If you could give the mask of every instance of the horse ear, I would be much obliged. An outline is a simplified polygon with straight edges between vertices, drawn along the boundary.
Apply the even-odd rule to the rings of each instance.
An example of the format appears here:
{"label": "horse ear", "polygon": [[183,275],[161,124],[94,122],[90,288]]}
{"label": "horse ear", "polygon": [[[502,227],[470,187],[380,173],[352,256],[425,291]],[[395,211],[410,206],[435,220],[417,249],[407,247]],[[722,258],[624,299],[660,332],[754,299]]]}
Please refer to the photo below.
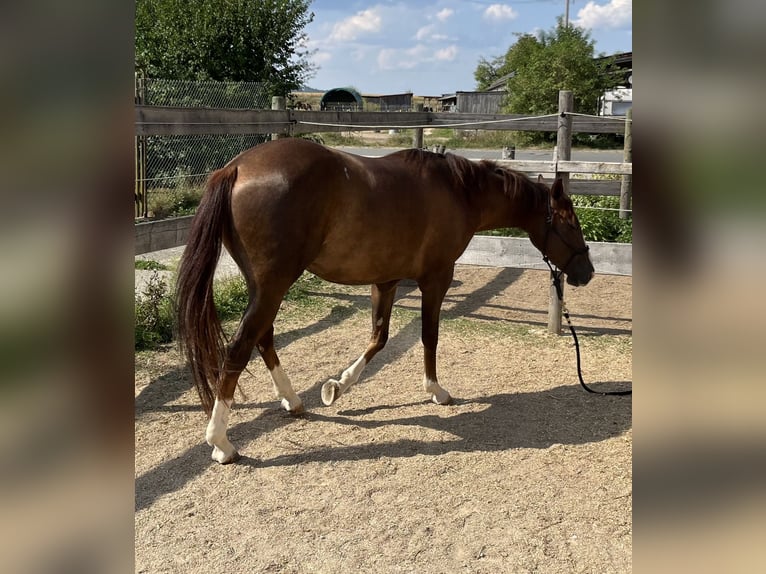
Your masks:
{"label": "horse ear", "polygon": [[542,174],[538,174],[538,178],[537,182],[539,183],[543,183],[543,178]]}
{"label": "horse ear", "polygon": [[564,194],[563,182],[561,178],[556,178],[550,190],[551,198],[554,201],[559,201]]}

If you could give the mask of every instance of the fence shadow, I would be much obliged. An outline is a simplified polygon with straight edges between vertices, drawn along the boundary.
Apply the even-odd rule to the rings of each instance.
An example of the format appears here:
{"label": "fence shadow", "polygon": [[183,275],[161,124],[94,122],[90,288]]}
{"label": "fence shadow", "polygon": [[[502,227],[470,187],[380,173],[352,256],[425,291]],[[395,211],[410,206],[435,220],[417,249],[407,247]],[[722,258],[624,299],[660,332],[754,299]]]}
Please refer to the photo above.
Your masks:
{"label": "fence shadow", "polygon": [[[453,452],[484,452],[531,448],[544,449],[556,444],[576,445],[603,441],[620,435],[631,427],[632,400],[627,397],[609,397],[589,395],[576,386],[569,385],[537,392],[519,393],[504,393],[468,400],[458,400],[455,406],[445,407],[422,401],[422,414],[385,420],[372,420],[364,418],[383,410],[403,409],[418,404],[384,405],[356,411],[344,411],[328,416],[319,409],[304,415],[309,421],[330,422],[339,425],[339,433],[345,425],[369,429],[402,426],[446,432],[459,438],[450,441],[401,439],[388,442],[372,442],[359,445],[323,447],[279,456],[265,460],[244,456],[235,464],[262,467],[292,466],[313,462],[372,460],[382,457],[407,458],[417,455],[437,456]],[[136,511],[146,508],[162,495],[180,489],[190,480],[214,464],[210,459],[210,447],[202,442],[176,458],[167,461],[135,479]],[[255,419],[233,426],[228,433],[235,444],[246,444],[268,439],[268,435],[295,422],[294,418],[274,407]],[[488,405],[484,410],[460,413],[460,406],[468,403]],[[620,383],[594,383],[596,390],[607,390],[625,386]],[[320,385],[316,383],[307,393],[317,396]],[[444,416],[450,409],[459,412],[451,416]]]}
{"label": "fence shadow", "polygon": [[[472,400],[489,406],[479,412],[462,412],[445,418],[443,407],[423,401],[423,414],[391,420],[377,421],[365,418],[381,410],[395,410],[412,405],[382,405],[359,411],[342,411],[334,415],[325,415],[319,398],[321,385],[333,373],[322,373],[322,377],[310,382],[310,387],[299,393],[309,413],[304,416],[309,419],[373,429],[385,426],[412,426],[448,432],[460,438],[449,442],[405,439],[388,442],[312,449],[298,453],[292,453],[261,461],[245,457],[238,463],[260,467],[298,465],[306,462],[362,460],[380,457],[409,457],[419,454],[436,456],[449,452],[469,452],[523,448],[546,448],[553,444],[579,444],[602,441],[622,433],[631,426],[631,402],[629,398],[588,395],[576,385],[529,393],[506,393]],[[210,447],[200,439],[200,444],[144,473],[136,479],[136,510],[147,508],[162,495],[177,490],[211,466]],[[153,381],[136,399],[136,413],[176,409],[176,405],[166,405],[191,388],[190,378],[183,368]],[[271,433],[295,422],[294,418],[277,407],[276,402],[243,406],[265,408],[260,416],[229,428],[229,435],[234,443],[240,445],[264,439]],[[316,334],[341,322],[361,309],[370,309],[369,297],[355,294],[320,294],[345,301],[344,305],[334,306],[327,316],[305,327],[277,335],[277,348],[283,348],[299,338]],[[521,270],[501,269],[486,285],[471,294],[450,299],[444,317],[471,317],[492,298],[520,276]],[[420,341],[420,319],[418,314],[393,334],[388,344],[367,368],[360,384],[403,355]],[[417,288],[415,284],[406,283],[398,288],[397,299],[410,296]],[[593,383],[595,389],[614,388],[615,384]],[[359,355],[364,352],[367,337],[360,339]],[[205,433],[201,418],[200,437]],[[177,408],[191,409],[196,407],[182,405]],[[339,371],[349,365],[340,364]],[[420,373],[420,365],[412,366]]]}

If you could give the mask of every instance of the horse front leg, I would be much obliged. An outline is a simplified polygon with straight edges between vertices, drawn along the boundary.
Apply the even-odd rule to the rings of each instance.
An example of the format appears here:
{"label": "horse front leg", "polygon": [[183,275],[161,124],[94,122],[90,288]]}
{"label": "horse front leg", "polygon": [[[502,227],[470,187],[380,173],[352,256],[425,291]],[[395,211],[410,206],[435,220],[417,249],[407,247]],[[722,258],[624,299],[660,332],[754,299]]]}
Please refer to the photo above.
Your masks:
{"label": "horse front leg", "polygon": [[340,380],[330,379],[321,387],[321,398],[323,403],[329,406],[352,386],[358,382],[365,367],[378,352],[383,349],[388,339],[390,319],[398,281],[392,281],[384,284],[372,285],[371,289],[372,311],[372,333],[370,342],[364,353],[349,367],[343,371]]}
{"label": "horse front leg", "polygon": [[452,400],[450,393],[439,385],[436,368],[436,353],[438,344],[440,311],[443,300],[451,283],[453,274],[453,268],[449,268],[449,273],[445,272],[438,275],[418,282],[422,293],[422,341],[424,348],[424,371],[423,386],[425,391],[431,395],[431,399],[435,404],[446,405],[451,404]]}

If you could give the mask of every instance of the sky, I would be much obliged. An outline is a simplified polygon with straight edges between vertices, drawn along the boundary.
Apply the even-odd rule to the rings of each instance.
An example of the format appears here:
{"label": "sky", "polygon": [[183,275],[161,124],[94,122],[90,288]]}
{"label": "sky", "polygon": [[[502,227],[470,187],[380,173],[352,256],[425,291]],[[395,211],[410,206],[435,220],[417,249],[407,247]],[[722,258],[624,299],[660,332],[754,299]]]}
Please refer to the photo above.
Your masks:
{"label": "sky", "polygon": [[[566,0],[467,1],[449,0],[381,0],[370,2],[358,0],[313,0],[309,9],[315,13],[314,21],[305,28],[311,60],[318,69],[307,85],[321,90],[352,86],[365,94],[391,94],[411,91],[416,95],[433,96],[475,89],[474,72],[481,57],[488,59],[503,55],[517,40],[516,34],[531,33],[553,29],[557,18],[565,15]],[[595,53],[604,55],[632,51],[632,0],[570,0],[570,21],[588,30],[595,43]]]}

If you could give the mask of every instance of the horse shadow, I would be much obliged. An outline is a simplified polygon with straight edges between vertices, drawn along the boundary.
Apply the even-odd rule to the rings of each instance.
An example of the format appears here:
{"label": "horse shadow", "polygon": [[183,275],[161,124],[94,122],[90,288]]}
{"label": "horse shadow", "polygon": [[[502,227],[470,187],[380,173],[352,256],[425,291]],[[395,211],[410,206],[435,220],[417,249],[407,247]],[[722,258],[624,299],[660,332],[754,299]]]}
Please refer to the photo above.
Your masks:
{"label": "horse shadow", "polygon": [[[413,427],[449,433],[455,440],[418,440],[410,438],[345,446],[325,446],[263,459],[245,455],[235,464],[260,468],[294,466],[312,462],[332,462],[374,460],[381,457],[408,458],[418,455],[437,456],[455,452],[462,453],[504,451],[524,448],[545,449],[556,444],[575,445],[599,442],[619,436],[631,428],[632,403],[629,397],[598,396],[585,393],[576,384],[539,391],[520,393],[501,393],[490,396],[456,400],[455,405],[446,407],[424,401],[402,405],[379,405],[365,409],[340,411],[324,415],[324,407],[307,412],[301,419],[372,430],[387,427]],[[178,456],[163,463],[137,478],[135,484],[135,511],[147,508],[162,495],[181,489],[188,481],[214,465],[210,458],[210,447],[203,442]],[[229,436],[235,444],[253,444],[266,439],[272,433],[297,422],[296,418],[277,408],[266,409],[263,415],[233,426],[229,430]],[[422,407],[423,414],[390,419],[368,418],[380,411],[402,409],[415,406]],[[596,390],[624,388],[624,382],[611,383],[592,383]],[[318,395],[321,383],[300,394],[310,396]],[[467,411],[461,407],[474,404],[487,405],[485,409]],[[337,437],[342,440],[342,431]]]}
{"label": "horse shadow", "polygon": [[[533,393],[507,393],[457,402],[456,411],[466,402],[486,404],[487,408],[477,412],[459,412],[451,416],[444,416],[444,407],[423,401],[424,415],[380,421],[365,418],[380,410],[402,408],[410,405],[382,405],[359,411],[341,411],[333,415],[325,415],[319,398],[324,378],[315,382],[299,394],[309,412],[304,417],[308,419],[372,429],[384,426],[412,426],[448,432],[459,438],[447,442],[404,439],[388,442],[312,449],[304,452],[285,454],[266,460],[258,460],[245,456],[237,464],[262,467],[298,465],[306,462],[372,459],[383,456],[395,458],[423,454],[435,456],[449,452],[469,452],[523,448],[546,448],[554,444],[579,444],[602,441],[621,434],[631,426],[631,402],[625,397],[605,397],[586,394],[577,386],[564,386]],[[138,477],[135,484],[136,510],[146,508],[163,495],[177,490],[211,466],[210,447],[203,441],[177,457],[164,462]],[[167,405],[192,387],[188,371],[184,368],[160,377],[140,393],[136,400],[136,413],[161,410],[201,410],[195,405]],[[368,295],[322,293],[318,295],[344,301],[343,305],[334,306],[327,316],[305,327],[276,335],[275,342],[279,350],[297,339],[315,334],[370,306]],[[231,427],[228,434],[235,444],[244,444],[263,439],[270,433],[293,423],[297,420],[271,402],[240,405],[265,409],[263,415]],[[472,294],[445,300],[450,306],[443,316],[472,316],[494,296],[520,276],[521,270],[501,269],[493,279]],[[389,340],[387,345],[365,370],[365,380],[371,377],[420,342],[420,320],[418,315],[401,327]],[[397,300],[416,296],[417,284],[404,281],[397,290]],[[598,390],[615,385],[594,383],[593,387]]]}

